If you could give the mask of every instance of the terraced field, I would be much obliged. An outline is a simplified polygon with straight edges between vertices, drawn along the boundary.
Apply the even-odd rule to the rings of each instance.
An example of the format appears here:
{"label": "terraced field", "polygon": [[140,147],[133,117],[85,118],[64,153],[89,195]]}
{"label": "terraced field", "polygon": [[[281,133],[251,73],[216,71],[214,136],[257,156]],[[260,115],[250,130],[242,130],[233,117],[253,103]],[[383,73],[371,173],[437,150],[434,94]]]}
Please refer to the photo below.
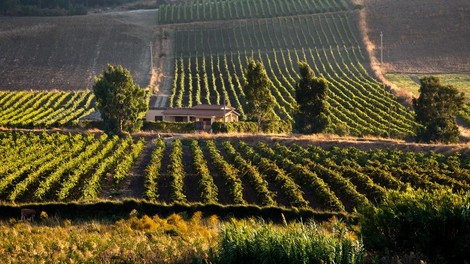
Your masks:
{"label": "terraced field", "polygon": [[[265,66],[272,83],[271,92],[276,99],[275,113],[284,120],[293,121],[293,110],[295,106],[295,84],[299,77],[297,70],[297,61],[306,60],[317,74],[326,77],[330,86],[330,102],[332,113],[331,118],[335,126],[334,130],[346,127],[348,132],[353,135],[391,135],[398,137],[413,135],[415,126],[412,113],[400,105],[390,93],[384,90],[384,85],[375,79],[371,73],[367,54],[360,40],[357,24],[359,12],[348,10],[346,5],[338,5],[333,1],[328,3],[329,7],[301,14],[287,16],[272,12],[264,18],[253,18],[240,20],[222,21],[216,23],[194,23],[174,25],[175,57],[172,91],[169,101],[169,107],[184,107],[202,103],[217,104],[227,103],[235,107],[245,118],[245,99],[242,87],[244,82],[243,71],[250,57],[261,60]],[[198,9],[197,5],[179,4],[173,6],[194,12]],[[165,21],[173,23],[178,22],[178,17]],[[232,1],[217,1],[220,6]],[[313,2],[308,4],[313,7]]]}

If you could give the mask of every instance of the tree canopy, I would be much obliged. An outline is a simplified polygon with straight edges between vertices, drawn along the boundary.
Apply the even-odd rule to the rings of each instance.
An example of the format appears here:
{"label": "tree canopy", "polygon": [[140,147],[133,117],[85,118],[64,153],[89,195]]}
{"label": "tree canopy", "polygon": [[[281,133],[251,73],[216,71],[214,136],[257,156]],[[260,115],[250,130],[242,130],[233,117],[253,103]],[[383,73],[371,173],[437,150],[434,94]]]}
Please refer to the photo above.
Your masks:
{"label": "tree canopy", "polygon": [[142,119],[148,109],[148,95],[146,91],[141,89],[139,85],[135,84],[129,71],[121,66],[108,65],[103,74],[96,78],[93,88],[96,99],[96,104],[104,123],[105,130],[109,132],[121,134],[134,131],[140,128],[142,124]]}
{"label": "tree canopy", "polygon": [[324,132],[330,123],[329,114],[329,105],[327,101],[328,84],[325,78],[319,77],[315,77],[314,73],[307,63],[303,61],[299,62],[300,79],[296,85],[296,100],[298,105],[298,109],[295,118],[295,127],[298,132],[307,134]]}
{"label": "tree canopy", "polygon": [[413,100],[413,105],[415,112],[415,119],[420,125],[417,130],[417,140],[424,142],[445,142],[443,143],[458,142],[460,133],[456,121],[456,116],[463,106],[464,98],[464,93],[459,93],[457,89],[449,85],[442,85],[437,77],[423,77],[420,81],[421,85],[419,90],[420,94],[419,98]]}
{"label": "tree canopy", "polygon": [[271,82],[262,63],[251,58],[249,61],[248,65],[244,72],[245,82],[243,89],[245,96],[247,105],[245,109],[248,117],[256,120],[258,124],[258,131],[260,131],[262,127],[262,123],[272,121],[274,114],[274,108],[275,100],[270,91]]}

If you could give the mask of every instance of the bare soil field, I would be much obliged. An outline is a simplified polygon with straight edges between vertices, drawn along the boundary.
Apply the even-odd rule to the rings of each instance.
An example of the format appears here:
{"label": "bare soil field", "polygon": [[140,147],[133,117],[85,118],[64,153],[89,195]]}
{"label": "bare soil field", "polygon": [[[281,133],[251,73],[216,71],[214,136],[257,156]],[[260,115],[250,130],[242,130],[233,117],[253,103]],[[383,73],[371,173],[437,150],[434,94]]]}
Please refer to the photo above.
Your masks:
{"label": "bare soil field", "polygon": [[381,72],[420,73],[445,73],[470,72],[470,1],[464,0],[352,0],[357,4],[362,5],[365,16],[366,28],[372,51],[377,63],[380,59],[380,32],[383,32],[384,54],[385,65]]}
{"label": "bare soil field", "polygon": [[55,89],[66,90],[89,89],[93,83],[93,77],[100,74],[108,64],[120,64],[130,70],[136,82],[143,86],[147,86],[150,82],[150,43],[155,43],[155,11],[137,11],[119,12],[70,17],[0,17],[0,90],[14,90],[37,89],[46,90]]}

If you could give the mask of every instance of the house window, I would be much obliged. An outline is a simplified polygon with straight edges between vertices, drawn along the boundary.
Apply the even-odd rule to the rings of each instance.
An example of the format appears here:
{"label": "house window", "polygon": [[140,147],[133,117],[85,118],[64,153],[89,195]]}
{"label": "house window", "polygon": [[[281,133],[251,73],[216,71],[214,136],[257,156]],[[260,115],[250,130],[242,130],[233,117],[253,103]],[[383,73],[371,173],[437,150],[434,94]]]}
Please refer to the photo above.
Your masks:
{"label": "house window", "polygon": [[155,121],[163,121],[163,116],[155,116]]}
{"label": "house window", "polygon": [[184,117],[178,116],[176,117],[175,118],[175,122],[184,122]]}

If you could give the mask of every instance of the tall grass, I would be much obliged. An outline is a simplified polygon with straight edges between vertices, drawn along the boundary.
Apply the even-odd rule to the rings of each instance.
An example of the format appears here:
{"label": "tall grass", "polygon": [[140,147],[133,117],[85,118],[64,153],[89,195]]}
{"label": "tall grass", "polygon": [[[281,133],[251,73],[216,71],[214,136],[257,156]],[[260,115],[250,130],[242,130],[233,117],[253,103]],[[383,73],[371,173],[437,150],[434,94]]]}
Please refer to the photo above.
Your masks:
{"label": "tall grass", "polygon": [[287,224],[282,226],[256,221],[234,221],[225,224],[221,230],[218,261],[220,263],[360,263],[362,259],[363,251],[362,243],[340,223],[335,223],[330,231],[326,227],[319,226],[312,222],[306,224],[300,223]]}
{"label": "tall grass", "polygon": [[44,212],[36,223],[18,221],[13,219],[7,222],[0,222],[0,263],[256,263],[358,263],[362,258],[363,251],[361,242],[339,222],[323,225],[296,223],[281,225],[270,224],[257,220],[232,220],[228,222],[221,222],[216,216],[204,217],[198,211],[189,218],[184,215],[174,214],[166,218],[144,216],[138,217],[138,213],[132,212],[129,218],[114,222],[101,222],[97,221],[75,222],[54,217],[48,218]]}

